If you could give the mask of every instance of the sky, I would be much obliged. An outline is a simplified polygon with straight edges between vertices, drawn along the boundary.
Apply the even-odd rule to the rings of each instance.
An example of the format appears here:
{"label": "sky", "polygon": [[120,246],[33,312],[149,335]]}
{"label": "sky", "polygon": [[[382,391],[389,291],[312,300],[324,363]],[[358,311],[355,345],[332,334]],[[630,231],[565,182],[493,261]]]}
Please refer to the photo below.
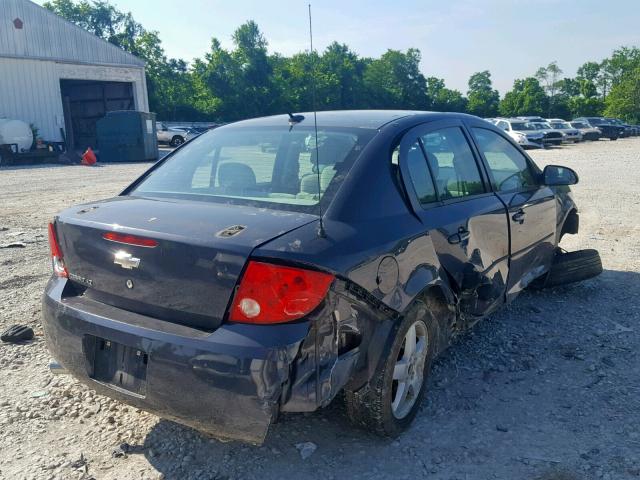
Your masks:
{"label": "sky", "polygon": [[[333,41],[344,43],[361,56],[376,57],[391,49],[418,48],[422,54],[421,69],[425,75],[444,78],[447,86],[466,93],[468,79],[474,72],[490,70],[495,88],[503,94],[510,89],[515,79],[533,75],[538,68],[556,60],[566,76],[574,76],[577,68],[587,61],[600,61],[621,45],[640,46],[640,0],[399,0],[393,1],[371,0],[312,0],[314,47],[320,51]],[[209,49],[211,37],[217,37],[224,47],[232,48],[232,32],[246,20],[255,20],[268,41],[270,51],[289,55],[309,48],[307,0],[109,0],[121,10],[128,11],[148,30],[158,30],[167,55],[189,61],[202,56]]]}

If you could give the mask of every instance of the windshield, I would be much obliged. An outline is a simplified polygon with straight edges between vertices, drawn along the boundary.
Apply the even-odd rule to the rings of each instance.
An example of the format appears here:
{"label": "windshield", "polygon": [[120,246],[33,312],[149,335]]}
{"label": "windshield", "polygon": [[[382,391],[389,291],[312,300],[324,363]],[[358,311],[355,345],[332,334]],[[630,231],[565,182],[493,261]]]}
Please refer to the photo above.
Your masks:
{"label": "windshield", "polygon": [[582,129],[589,128],[587,125],[581,122],[572,122],[571,125],[575,128]]}
{"label": "windshield", "polygon": [[554,122],[550,124],[552,128],[557,129],[568,129],[572,128],[568,123],[564,122]]}
{"label": "windshield", "polygon": [[511,123],[511,126],[512,130],[517,131],[529,131],[536,130],[536,128],[533,124],[526,122],[523,122],[519,123]]}
{"label": "windshield", "polygon": [[183,147],[156,168],[134,188],[130,195],[139,196],[163,197],[167,196],[245,205],[267,206],[296,211],[313,212],[320,199],[329,198],[336,190],[364,146],[375,135],[375,130],[342,128],[318,128],[318,145],[317,152],[313,126],[307,127],[285,125],[281,127],[231,127],[217,129],[197,137]]}

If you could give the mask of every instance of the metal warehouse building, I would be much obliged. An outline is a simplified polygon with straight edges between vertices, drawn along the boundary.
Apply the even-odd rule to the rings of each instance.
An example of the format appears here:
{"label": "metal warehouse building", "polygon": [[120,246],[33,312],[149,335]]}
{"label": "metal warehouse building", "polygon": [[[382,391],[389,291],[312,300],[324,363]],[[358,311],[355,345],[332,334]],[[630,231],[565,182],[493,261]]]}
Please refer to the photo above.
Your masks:
{"label": "metal warehouse building", "polygon": [[95,36],[28,0],[0,0],[0,118],[18,119],[34,125],[39,130],[38,135],[47,141],[64,141],[63,134],[70,148],[81,149],[95,145],[96,123],[106,112],[116,110],[137,110],[149,112],[144,65],[142,60]]}

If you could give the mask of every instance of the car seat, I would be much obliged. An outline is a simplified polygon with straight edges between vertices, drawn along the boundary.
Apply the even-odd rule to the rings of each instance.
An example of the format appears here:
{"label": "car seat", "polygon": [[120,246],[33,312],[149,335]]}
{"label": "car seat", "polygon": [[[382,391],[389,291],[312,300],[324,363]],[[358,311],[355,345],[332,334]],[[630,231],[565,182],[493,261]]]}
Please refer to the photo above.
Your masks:
{"label": "car seat", "polygon": [[320,186],[321,192],[324,192],[337,172],[336,165],[340,163],[345,159],[353,145],[353,143],[337,136],[327,138],[318,148],[318,152],[314,147],[311,151],[310,160],[313,173],[305,174],[300,180],[300,198],[307,198],[316,196],[318,193],[318,183],[317,174],[320,173]]}

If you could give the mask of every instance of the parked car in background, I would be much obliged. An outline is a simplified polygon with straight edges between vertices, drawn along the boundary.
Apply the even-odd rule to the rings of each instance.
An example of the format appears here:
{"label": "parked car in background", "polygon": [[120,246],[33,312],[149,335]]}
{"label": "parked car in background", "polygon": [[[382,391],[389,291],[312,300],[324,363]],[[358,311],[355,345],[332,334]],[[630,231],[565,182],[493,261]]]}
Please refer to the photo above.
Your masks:
{"label": "parked car in background", "polygon": [[624,129],[621,132],[620,137],[623,138],[629,137],[634,135],[634,128],[630,125],[617,118],[605,118],[610,124],[618,127]]}
{"label": "parked car in background", "polygon": [[554,128],[548,123],[545,120],[541,121],[534,120],[529,122],[537,129],[544,134],[543,143],[546,145],[552,145],[559,146],[562,144],[564,137],[562,131]]}
{"label": "parked car in background", "polygon": [[163,123],[159,123],[157,130],[157,137],[159,143],[166,143],[173,147],[176,147],[181,145],[192,137],[189,137],[189,133],[185,127],[169,127]]}
{"label": "parked car in background", "polygon": [[525,121],[534,123],[543,123],[547,120],[539,116],[519,116],[516,118],[518,118]]}
{"label": "parked car in background", "polygon": [[[517,296],[536,279],[546,285],[581,280],[601,273],[601,264],[596,251],[564,253],[557,248],[562,236],[578,232],[578,211],[568,187],[579,180],[572,169],[550,165],[541,170],[505,132],[476,117],[462,114],[392,111],[317,112],[317,129],[313,113],[273,116],[230,124],[202,135],[159,161],[117,197],[64,210],[49,225],[53,273],[43,296],[43,323],[48,349],[66,370],[100,393],[220,437],[261,443],[280,412],[310,412],[326,406],[343,390],[350,420],[380,435],[395,436],[407,428],[421,407],[432,363],[457,335]],[[266,142],[279,147],[265,153],[260,146]]]}
{"label": "parked car in background", "polygon": [[595,141],[599,140],[602,134],[601,130],[595,127],[591,127],[588,123],[580,121],[572,121],[568,123],[574,128],[580,131],[583,140]]}
{"label": "parked car in background", "polygon": [[572,120],[572,122],[578,122],[586,124],[590,127],[599,129],[601,133],[601,137],[608,138],[613,141],[617,140],[620,136],[621,128],[612,124],[602,117],[579,117]]}
{"label": "parked car in background", "polygon": [[504,131],[516,142],[522,147],[526,149],[533,148],[543,148],[544,144],[543,142],[544,134],[538,131],[534,125],[528,122],[515,118],[497,118],[499,119],[494,119],[496,127]]}
{"label": "parked car in background", "polygon": [[568,143],[576,143],[582,141],[582,136],[581,131],[573,127],[567,122],[561,119],[547,119],[547,123],[554,129],[558,130],[562,133],[563,137],[563,142]]}

